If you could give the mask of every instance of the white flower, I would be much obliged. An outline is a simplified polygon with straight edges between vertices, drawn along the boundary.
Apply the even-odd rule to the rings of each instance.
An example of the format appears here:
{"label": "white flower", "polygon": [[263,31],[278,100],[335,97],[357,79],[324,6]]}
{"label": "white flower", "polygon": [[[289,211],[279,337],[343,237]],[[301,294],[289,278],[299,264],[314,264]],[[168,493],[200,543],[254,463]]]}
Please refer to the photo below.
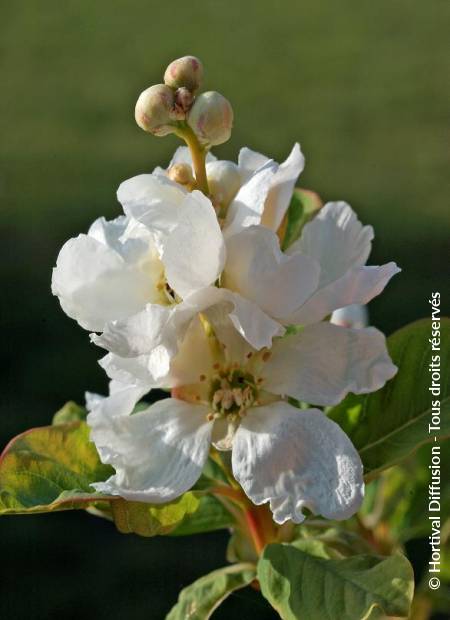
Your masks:
{"label": "white flower", "polygon": [[[295,184],[305,165],[305,159],[297,142],[288,157],[281,165],[271,159],[246,147],[240,150],[237,165],[229,161],[218,161],[212,154],[208,152],[206,167],[213,202],[225,215],[224,229],[228,235],[237,233],[245,227],[261,224],[275,232],[280,226],[289,206]],[[188,147],[178,147],[166,171],[159,167],[154,170],[154,174],[166,176],[172,167],[178,164],[193,165]]]}
{"label": "white flower", "polygon": [[[91,335],[93,341],[124,358],[142,357],[134,364],[136,372],[144,366],[142,356],[146,356],[146,385],[167,372],[170,354],[177,349],[178,329],[182,330],[199,309],[216,302],[217,297],[229,299],[236,326],[255,348],[269,345],[273,335],[280,335],[285,331],[280,325],[262,313],[252,302],[241,299],[238,294],[220,291],[212,286],[221,273],[225,258],[225,244],[212,203],[199,190],[189,193],[168,179],[155,175],[143,175],[128,181],[132,186],[132,197],[126,191],[127,184],[122,185],[118,195],[125,194],[124,203],[141,217],[141,222],[129,215],[120,217],[110,223],[100,218],[90,228],[88,234],[69,240],[62,248],[53,272],[52,291],[59,297],[63,310],[88,330],[103,331],[103,335]],[[265,327],[256,333],[254,327],[260,314]]]}
{"label": "white flower", "polygon": [[[88,233],[66,242],[59,256],[53,278],[53,290],[60,298],[63,308],[83,326],[104,333],[92,336],[93,341],[111,353],[101,362],[110,377],[130,384],[137,380],[149,386],[167,374],[171,357],[176,353],[180,337],[196,313],[226,299],[235,328],[255,349],[270,346],[272,337],[284,333],[282,325],[315,323],[324,319],[337,309],[352,304],[365,304],[382,291],[391,276],[399,271],[394,262],[377,268],[364,266],[371,249],[372,228],[361,224],[347,203],[326,204],[313,221],[306,225],[300,238],[285,254],[281,251],[276,233],[264,224],[282,221],[289,203],[294,183],[304,163],[299,146],[295,145],[288,159],[280,165],[247,149],[241,151],[237,170],[242,182],[219,222],[213,203],[199,191],[191,192],[169,179],[166,172],[158,169],[152,174],[139,175],[122,183],[117,193],[127,216],[113,222],[97,221]],[[187,151],[179,148],[172,163],[179,166],[190,160]],[[219,178],[224,164],[210,158],[208,165],[217,167]],[[229,176],[230,168],[226,166],[225,177]]]}
{"label": "white flower", "polygon": [[227,301],[219,301],[189,323],[181,345],[163,385],[172,389],[171,398],[160,401],[131,416],[134,405],[145,392],[143,386],[114,383],[109,397],[89,399],[91,435],[103,462],[111,464],[117,472],[105,482],[92,485],[99,491],[120,495],[126,499],[154,503],[165,502],[175,498],[192,487],[200,476],[212,442],[218,449],[232,449],[232,464],[234,476],[250,499],[257,504],[269,502],[276,522],[281,524],[289,519],[299,523],[304,519],[303,508],[331,519],[346,519],[359,509],[363,495],[363,473],[360,458],[345,433],[318,409],[298,409],[287,402],[288,396],[317,405],[330,405],[337,402],[349,392],[364,393],[380,388],[396,371],[388,356],[383,335],[374,328],[355,330],[338,327],[326,322],[306,327],[298,334],[275,340],[272,348],[258,351],[239,335],[231,319]]}
{"label": "white flower", "polygon": [[[401,270],[393,262],[380,266],[365,266],[366,261],[370,253],[373,236],[373,227],[362,225],[349,205],[343,202],[327,203],[311,222],[305,226],[300,238],[291,246],[286,254],[280,251],[277,237],[274,233],[259,227],[250,227],[229,239],[227,245],[227,258],[224,268],[223,285],[255,302],[268,314],[284,324],[309,324],[321,321],[337,309],[354,304],[366,304],[383,290],[390,278]],[[284,270],[289,270],[290,265],[292,274],[289,280],[280,273]],[[296,267],[290,261],[297,261]]]}

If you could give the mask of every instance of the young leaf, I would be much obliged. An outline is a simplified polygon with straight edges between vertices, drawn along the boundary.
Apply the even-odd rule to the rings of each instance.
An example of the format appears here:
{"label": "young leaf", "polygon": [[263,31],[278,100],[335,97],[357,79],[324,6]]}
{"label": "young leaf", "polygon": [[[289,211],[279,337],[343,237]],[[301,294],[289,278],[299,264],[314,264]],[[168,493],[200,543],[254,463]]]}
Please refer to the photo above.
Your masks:
{"label": "young leaf", "polygon": [[322,202],[318,194],[310,190],[296,188],[292,196],[291,202],[289,206],[283,227],[281,248],[284,250],[288,249],[300,236],[304,226],[310,221],[322,206]]}
{"label": "young leaf", "polygon": [[[400,464],[385,471],[366,487],[366,495],[363,505],[359,514],[366,526],[372,529],[378,526],[384,530],[388,526],[391,538],[402,543],[417,538],[426,537],[430,534],[429,505],[429,495],[431,452],[433,446],[424,445],[413,455]],[[441,478],[440,491],[440,511],[442,515],[450,515],[450,479],[446,476]],[[442,472],[450,471],[450,441],[440,445],[440,467]]]}
{"label": "young leaf", "polygon": [[91,482],[104,480],[114,472],[110,467],[101,463],[94,445],[89,440],[89,430],[85,422],[71,422],[73,423],[32,429],[23,433],[12,440],[5,449],[0,458],[0,514],[36,513],[79,508],[84,508],[99,501],[106,501],[108,497],[95,493],[90,485]]}
{"label": "young leaf", "polygon": [[338,618],[342,620],[366,620],[375,613],[393,616],[407,617],[412,599],[414,586],[412,567],[404,556],[398,555],[387,558],[367,555],[360,555],[338,560],[327,559],[306,553],[295,546],[286,544],[273,544],[266,547],[258,564],[258,576],[262,593],[284,620],[334,620]]}
{"label": "young leaf", "polygon": [[204,495],[199,498],[199,505],[195,512],[187,514],[181,523],[171,534],[174,536],[183,536],[212,531],[232,527],[234,523],[234,519],[221,502],[211,495]]}
{"label": "young leaf", "polygon": [[85,421],[87,414],[87,410],[73,401],[68,401],[61,409],[57,411],[53,417],[52,424],[55,425],[65,424],[78,421]]}
{"label": "young leaf", "polygon": [[132,502],[119,498],[111,502],[112,515],[116,526],[119,531],[126,534],[131,533],[137,534],[141,536],[148,537],[167,534],[180,525],[187,516],[195,513],[198,509],[200,504],[200,500],[195,492],[187,492],[170,503],[155,505],[138,502]]}
{"label": "young leaf", "polygon": [[166,620],[208,620],[212,614],[228,595],[234,591],[248,585],[255,579],[256,573],[255,566],[249,563],[243,563],[216,570],[200,579],[181,591],[178,602],[167,615]]}
{"label": "young leaf", "polygon": [[339,405],[329,411],[329,416],[338,423],[349,436],[360,454],[368,480],[380,472],[407,457],[423,444],[434,441],[435,436],[440,440],[450,436],[450,319],[445,318],[441,320],[440,365],[440,431],[430,431],[432,401],[438,398],[430,394],[431,376],[429,366],[433,353],[429,339],[431,335],[431,323],[429,319],[420,320],[401,329],[388,338],[388,348],[393,361],[399,368],[397,375],[380,390],[372,394],[356,396],[351,394]]}

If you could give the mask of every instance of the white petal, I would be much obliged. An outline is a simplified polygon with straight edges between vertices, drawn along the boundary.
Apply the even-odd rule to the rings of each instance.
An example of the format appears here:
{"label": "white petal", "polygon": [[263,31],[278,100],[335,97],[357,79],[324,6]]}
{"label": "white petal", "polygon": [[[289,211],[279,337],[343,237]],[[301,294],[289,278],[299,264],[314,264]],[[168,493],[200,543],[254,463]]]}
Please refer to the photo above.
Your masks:
{"label": "white petal", "polygon": [[86,393],[86,402],[87,408],[90,413],[90,420],[109,418],[120,416],[129,416],[132,412],[136,404],[149,390],[141,386],[129,385],[116,381],[110,381],[110,395],[106,397],[101,396],[97,394]]}
{"label": "white petal", "polygon": [[277,394],[288,395],[315,405],[330,405],[337,404],[350,392],[357,394],[367,393],[378,390],[396,373],[397,369],[392,363],[386,347],[385,336],[375,328],[355,329],[342,328],[325,322],[306,327],[299,334],[287,337],[274,343],[271,357],[264,367],[266,381],[264,385],[267,390]]}
{"label": "white petal", "polygon": [[247,147],[242,147],[239,153],[238,160],[238,165],[243,182],[247,182],[254,173],[270,161],[270,159],[262,154],[252,150]]}
{"label": "white petal", "polygon": [[[183,334],[182,330],[186,328],[194,316],[200,312],[207,312],[216,305],[225,306],[225,311],[238,333],[254,348],[258,350],[264,347],[270,347],[274,337],[283,335],[285,330],[280,324],[269,317],[257,306],[252,302],[226,289],[213,287],[208,287],[191,295],[176,307],[176,311],[171,318],[173,329],[179,334]],[[166,331],[169,332],[169,325]]]}
{"label": "white petal", "polygon": [[209,451],[212,427],[212,423],[206,420],[207,407],[195,406],[182,401],[170,398],[158,402],[141,412],[128,416],[111,417],[93,411],[88,417],[88,423],[91,427],[91,436],[101,455],[103,462],[111,464],[116,470],[116,474],[103,483],[98,483],[91,485],[98,491],[119,495],[127,500],[151,503],[163,503],[178,497],[193,486],[200,476]]}
{"label": "white petal", "polygon": [[230,312],[230,319],[237,330],[241,335],[254,349],[259,350],[265,347],[271,347],[273,338],[283,335],[285,331],[282,326],[260,310],[258,306],[239,295],[230,293],[229,298],[232,302],[234,306],[234,311]]}
{"label": "white petal", "polygon": [[342,327],[359,328],[367,327],[369,323],[369,319],[367,306],[363,305],[353,304],[334,311],[329,322]]}
{"label": "white petal", "polygon": [[126,214],[142,223],[155,233],[165,236],[171,232],[177,223],[179,207],[187,195],[186,190],[167,177],[157,174],[142,174],[125,181],[118,187],[117,196],[123,207]]}
{"label": "white petal", "polygon": [[137,385],[145,387],[147,391],[152,388],[157,387],[167,387],[166,382],[164,380],[169,371],[171,361],[173,356],[167,348],[163,346],[157,346],[150,353],[131,358],[127,357],[121,357],[112,353],[108,354],[99,360],[99,365],[103,368],[110,379],[129,385]]}
{"label": "white petal", "polygon": [[268,162],[253,175],[240,189],[228,209],[224,231],[224,235],[228,237],[240,231],[244,228],[248,226],[260,224],[264,209],[265,202],[273,180],[278,165],[270,159]]}
{"label": "white petal", "polygon": [[279,166],[272,182],[271,188],[267,198],[261,223],[262,225],[275,231],[279,228],[289,206],[292,196],[294,187],[299,175],[303,171],[305,163],[305,159],[300,149],[300,145],[296,143],[287,159]]}
{"label": "white petal", "polygon": [[122,357],[133,357],[149,353],[160,343],[161,336],[173,311],[171,307],[154,304],[148,304],[142,311],[126,319],[118,321],[114,321],[106,324],[103,334],[99,335],[91,334],[91,340],[96,344]]}
{"label": "white petal", "polygon": [[305,226],[300,239],[289,248],[289,253],[293,254],[298,251],[317,260],[321,266],[320,288],[342,277],[347,271],[364,265],[370,253],[373,236],[373,229],[369,226],[362,226],[354,212],[349,205],[344,202],[327,203],[318,213],[314,219]]}
{"label": "white petal", "polygon": [[284,402],[280,402],[250,410],[238,429],[234,438],[232,456],[233,473],[250,499],[258,505],[269,501],[276,522],[281,524],[290,519],[299,524],[304,520],[303,507],[330,519],[347,519],[359,509],[363,498],[364,489],[362,464],[358,454],[347,436],[336,423],[330,420],[318,409],[299,410]]}
{"label": "white petal", "polygon": [[223,286],[239,293],[244,297],[251,299],[269,315],[275,317],[281,317],[289,315],[299,308],[312,294],[317,288],[320,268],[317,262],[309,257],[298,253],[289,257],[280,250],[278,237],[274,232],[262,226],[251,226],[227,240],[227,258],[222,281]]}
{"label": "white petal", "polygon": [[214,283],[222,271],[225,258],[225,248],[223,238],[214,208],[208,198],[198,191],[194,191],[186,197],[183,203],[180,207],[177,225],[164,243],[162,260],[165,266],[167,280],[172,288],[182,297]]}
{"label": "white petal", "polygon": [[[145,256],[149,249],[139,240],[132,240],[123,244],[120,253],[117,248],[119,244],[117,237],[102,240],[98,240],[99,230],[93,230],[97,237],[81,235],[66,242],[60,251],[52,278],[52,292],[59,297],[61,305],[67,314],[78,321],[80,325],[90,330],[101,331],[107,321],[126,317],[142,309],[148,301],[153,299],[155,292],[150,270],[152,260],[151,255]],[[112,244],[104,245],[109,240]]]}
{"label": "white petal", "polygon": [[295,312],[283,319],[286,324],[308,324],[320,321],[337,309],[348,305],[357,304],[365,305],[373,298],[381,293],[391,278],[401,271],[393,261],[382,266],[364,266],[348,270],[344,276],[318,290]]}
{"label": "white petal", "polygon": [[184,386],[199,383],[201,374],[206,378],[213,372],[213,365],[215,361],[210,343],[203,326],[197,314],[190,323],[185,333],[177,354],[172,361],[168,378],[166,384],[169,387]]}

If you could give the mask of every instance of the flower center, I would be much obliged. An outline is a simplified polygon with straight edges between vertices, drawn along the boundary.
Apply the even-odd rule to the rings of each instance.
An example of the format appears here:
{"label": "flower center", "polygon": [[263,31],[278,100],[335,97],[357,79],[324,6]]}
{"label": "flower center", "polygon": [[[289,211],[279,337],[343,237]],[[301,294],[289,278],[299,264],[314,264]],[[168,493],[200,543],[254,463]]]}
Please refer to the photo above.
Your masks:
{"label": "flower center", "polygon": [[215,419],[227,417],[229,419],[237,417],[243,417],[249,407],[257,404],[257,398],[258,394],[257,385],[253,375],[239,367],[223,368],[219,366],[216,372],[211,379],[210,386],[209,400],[212,408],[211,418]]}

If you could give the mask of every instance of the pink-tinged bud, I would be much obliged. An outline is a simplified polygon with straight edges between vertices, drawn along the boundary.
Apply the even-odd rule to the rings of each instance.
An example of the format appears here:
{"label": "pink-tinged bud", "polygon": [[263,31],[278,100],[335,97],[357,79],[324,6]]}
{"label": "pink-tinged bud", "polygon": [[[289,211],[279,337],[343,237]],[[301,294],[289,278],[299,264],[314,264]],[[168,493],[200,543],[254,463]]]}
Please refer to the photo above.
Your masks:
{"label": "pink-tinged bud", "polygon": [[177,59],[170,63],[165,72],[164,79],[165,84],[174,89],[177,89],[183,87],[187,88],[189,91],[194,92],[199,89],[203,76],[203,66],[199,59],[193,56],[184,56],[184,57]]}
{"label": "pink-tinged bud", "polygon": [[158,84],[148,88],[141,93],[137,101],[135,109],[135,118],[138,125],[145,131],[157,136],[164,136],[174,132],[173,122],[176,120],[174,112],[175,96],[173,90],[165,84]]}
{"label": "pink-tinged bud", "polygon": [[183,87],[178,89],[175,93],[175,112],[179,118],[179,120],[185,120],[187,112],[191,109],[194,99],[193,94],[187,88]]}
{"label": "pink-tinged bud", "polygon": [[201,94],[196,98],[187,118],[188,123],[197,136],[200,142],[208,146],[212,146],[222,144],[230,138],[233,121],[233,111],[231,105],[228,100],[219,93],[214,91],[210,91]]}
{"label": "pink-tinged bud", "polygon": [[237,165],[230,161],[218,161],[208,162],[206,165],[206,171],[209,189],[214,204],[219,204],[222,206],[228,206],[235,196],[240,188],[242,183],[240,173]]}

